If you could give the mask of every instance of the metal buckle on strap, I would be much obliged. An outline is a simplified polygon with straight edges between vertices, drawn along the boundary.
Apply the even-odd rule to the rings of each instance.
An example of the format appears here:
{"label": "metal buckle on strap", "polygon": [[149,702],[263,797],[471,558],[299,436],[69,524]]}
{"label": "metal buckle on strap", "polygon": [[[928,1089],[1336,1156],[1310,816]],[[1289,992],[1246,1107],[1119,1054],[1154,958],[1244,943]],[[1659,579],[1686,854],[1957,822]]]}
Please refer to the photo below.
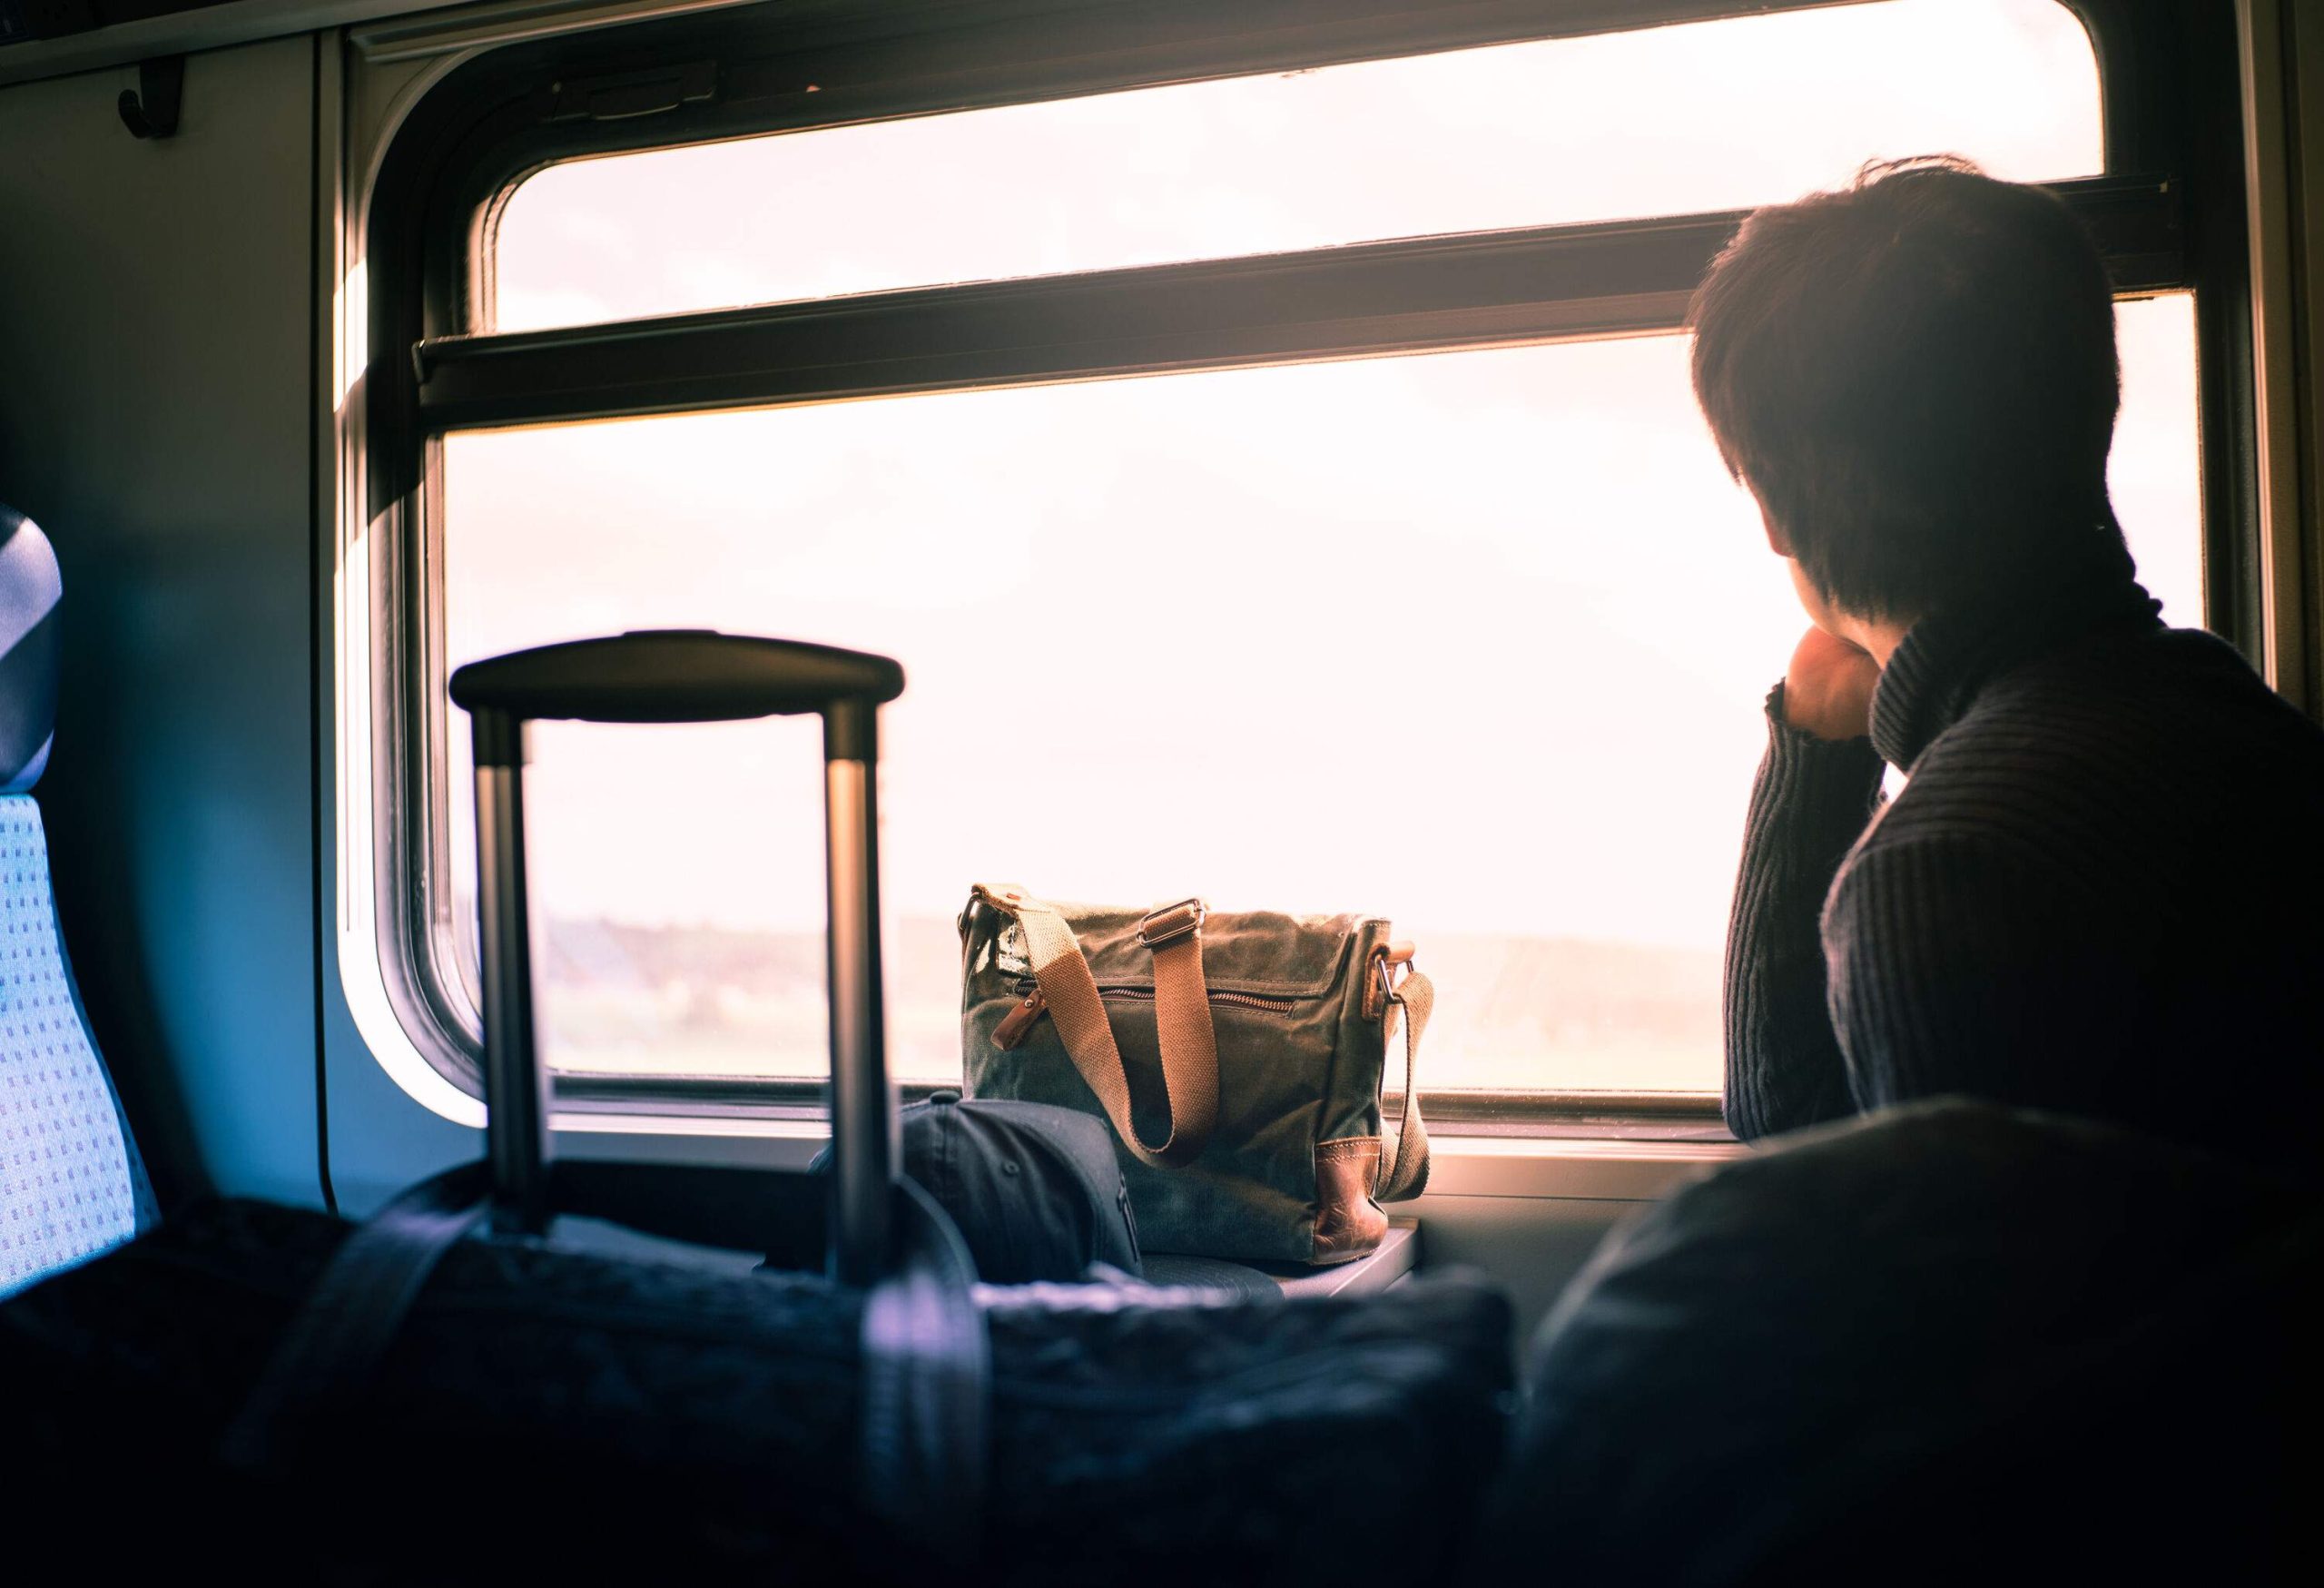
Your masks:
{"label": "metal buckle on strap", "polygon": [[1191,897],[1148,912],[1140,921],[1137,932],[1138,942],[1150,949],[1198,932],[1206,917],[1206,906],[1199,897]]}
{"label": "metal buckle on strap", "polygon": [[[1400,971],[1409,972],[1414,958],[1413,945],[1409,942],[1393,942],[1374,955],[1373,962],[1380,993],[1382,1012],[1401,1001],[1398,991]],[[1367,1019],[1373,1011],[1367,1011]]]}

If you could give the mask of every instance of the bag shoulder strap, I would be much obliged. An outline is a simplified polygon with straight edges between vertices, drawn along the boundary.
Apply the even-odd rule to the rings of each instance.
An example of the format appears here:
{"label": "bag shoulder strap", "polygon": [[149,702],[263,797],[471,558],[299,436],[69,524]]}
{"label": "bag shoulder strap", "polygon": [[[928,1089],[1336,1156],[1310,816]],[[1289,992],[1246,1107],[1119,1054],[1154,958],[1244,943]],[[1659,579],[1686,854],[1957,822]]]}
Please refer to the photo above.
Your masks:
{"label": "bag shoulder strap", "polygon": [[1430,1160],[1430,1149],[1416,1082],[1416,1050],[1433,1009],[1433,984],[1424,973],[1411,969],[1387,991],[1384,1021],[1393,1028],[1401,1011],[1404,1050],[1403,1116],[1391,1153],[1384,1139],[1374,1196],[1379,1201],[1399,1201],[1419,1197],[1426,1188]]}
{"label": "bag shoulder strap", "polygon": [[1152,912],[1140,924],[1139,938],[1153,954],[1157,1031],[1171,1131],[1157,1147],[1141,1140],[1133,1119],[1128,1075],[1093,976],[1076,936],[1059,910],[1014,886],[979,884],[974,899],[1017,920],[1025,932],[1035,981],[1068,1056],[1097,1098],[1124,1146],[1141,1161],[1157,1168],[1180,1168],[1199,1157],[1216,1128],[1218,1102],[1218,1062],[1201,952],[1202,902],[1192,898]]}
{"label": "bag shoulder strap", "polygon": [[887,1526],[865,1540],[877,1552],[891,1552],[904,1539],[920,1563],[938,1567],[972,1565],[981,1553],[990,1442],[990,1342],[984,1316],[975,1293],[976,1271],[965,1240],[941,1205],[910,1178],[898,1182],[895,1266],[865,1296],[862,1322],[860,1484],[867,1507]]}
{"label": "bag shoulder strap", "polygon": [[249,1470],[292,1457],[340,1398],[367,1386],[426,1282],[445,1253],[480,1222],[488,1209],[487,1165],[468,1163],[416,1184],[343,1239],[298,1308],[221,1442],[220,1456],[228,1465]]}

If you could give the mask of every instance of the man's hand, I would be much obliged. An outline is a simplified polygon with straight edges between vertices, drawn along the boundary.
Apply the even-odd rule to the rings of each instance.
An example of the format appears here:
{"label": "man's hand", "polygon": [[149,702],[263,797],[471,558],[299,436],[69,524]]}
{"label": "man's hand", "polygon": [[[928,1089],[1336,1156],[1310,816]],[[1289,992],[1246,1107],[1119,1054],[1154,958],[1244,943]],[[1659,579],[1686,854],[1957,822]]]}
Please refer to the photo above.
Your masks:
{"label": "man's hand", "polygon": [[1797,646],[1790,661],[1784,689],[1784,716],[1789,725],[1824,740],[1845,740],[1868,735],[1872,697],[1880,672],[1879,665],[1866,651],[1817,627],[1810,627]]}

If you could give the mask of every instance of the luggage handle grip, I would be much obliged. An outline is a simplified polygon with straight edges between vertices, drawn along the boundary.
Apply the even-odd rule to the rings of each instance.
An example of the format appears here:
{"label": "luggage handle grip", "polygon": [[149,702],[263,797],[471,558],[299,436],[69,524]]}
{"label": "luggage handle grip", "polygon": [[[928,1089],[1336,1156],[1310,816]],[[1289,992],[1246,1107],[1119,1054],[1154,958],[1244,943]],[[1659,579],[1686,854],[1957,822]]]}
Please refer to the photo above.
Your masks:
{"label": "luggage handle grip", "polygon": [[526,760],[523,725],[539,718],[614,724],[709,723],[817,713],[826,719],[826,760],[875,760],[872,724],[876,708],[901,694],[903,669],[893,659],[836,647],[702,630],[649,630],[539,646],[468,664],[453,672],[451,699],[474,718],[478,764],[516,765]]}

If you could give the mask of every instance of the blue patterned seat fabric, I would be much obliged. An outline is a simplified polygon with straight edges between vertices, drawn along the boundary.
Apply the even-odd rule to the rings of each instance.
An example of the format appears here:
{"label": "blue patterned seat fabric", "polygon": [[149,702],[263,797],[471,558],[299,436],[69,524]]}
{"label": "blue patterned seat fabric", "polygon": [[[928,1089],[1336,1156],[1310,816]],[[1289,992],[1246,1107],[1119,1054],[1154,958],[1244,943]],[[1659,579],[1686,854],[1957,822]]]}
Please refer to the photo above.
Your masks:
{"label": "blue patterned seat fabric", "polygon": [[40,809],[29,792],[46,766],[52,743],[59,673],[58,614],[62,587],[58,563],[45,535],[31,521],[0,505],[0,1297],[115,1246],[153,1221],[153,1199],[133,1138],[82,1012],[59,933]]}

